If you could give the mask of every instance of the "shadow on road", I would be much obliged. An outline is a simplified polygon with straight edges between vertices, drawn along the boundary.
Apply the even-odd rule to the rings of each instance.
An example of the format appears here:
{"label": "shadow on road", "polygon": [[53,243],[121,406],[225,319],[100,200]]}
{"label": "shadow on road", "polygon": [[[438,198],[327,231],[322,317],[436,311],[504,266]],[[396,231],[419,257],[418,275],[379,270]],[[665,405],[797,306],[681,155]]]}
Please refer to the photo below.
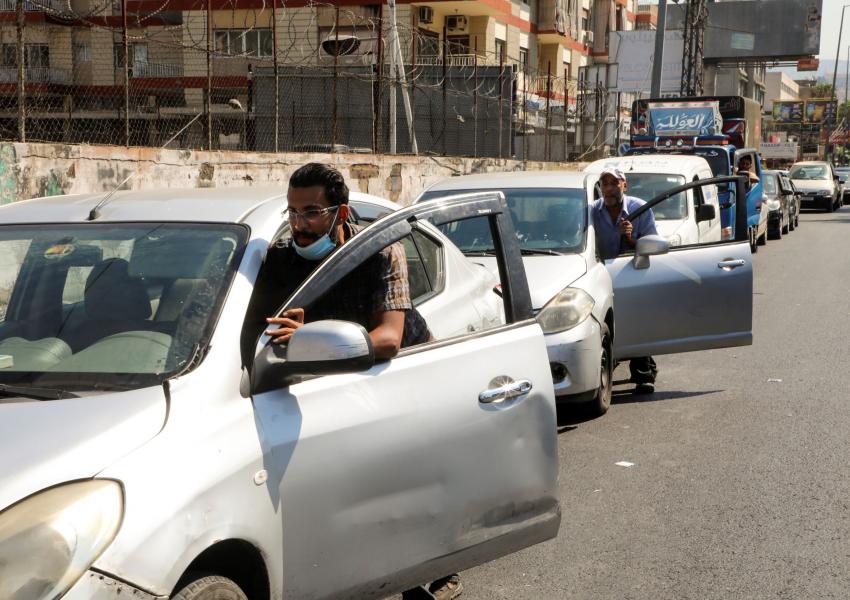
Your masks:
{"label": "shadow on road", "polygon": [[806,219],[805,222],[808,223],[826,222],[831,223],[846,223],[850,222],[850,216],[847,217],[835,218]]}
{"label": "shadow on road", "polygon": [[680,399],[710,395],[724,391],[725,390],[714,390],[692,391],[688,392],[684,391],[667,391],[657,392],[650,394],[636,394],[630,389],[626,390],[617,390],[612,393],[612,404],[622,404],[652,402]]}

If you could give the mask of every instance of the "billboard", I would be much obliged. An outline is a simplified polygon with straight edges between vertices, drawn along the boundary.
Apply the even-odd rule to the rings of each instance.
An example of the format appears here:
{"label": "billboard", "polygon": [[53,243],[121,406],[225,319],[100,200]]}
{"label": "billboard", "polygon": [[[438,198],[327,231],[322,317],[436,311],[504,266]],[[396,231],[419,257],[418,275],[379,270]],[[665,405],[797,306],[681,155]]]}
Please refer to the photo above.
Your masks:
{"label": "billboard", "polygon": [[[774,60],[797,60],[818,55],[820,45],[822,10],[822,0],[741,0],[733,2],[708,2],[708,18],[705,33],[704,57],[708,62],[726,59],[739,60],[765,59]],[[668,28],[682,30],[684,21],[684,8],[682,4],[668,5]]]}
{"label": "billboard", "polygon": [[712,135],[721,134],[723,122],[719,111],[718,102],[652,102],[648,104],[650,128],[653,135],[664,137]]}
{"label": "billboard", "polygon": [[832,123],[835,121],[836,109],[836,102],[829,99],[810,99],[805,102],[805,113],[804,118],[806,123]]}
{"label": "billboard", "polygon": [[773,120],[778,123],[800,123],[803,119],[803,101],[774,101],[772,111]]}
{"label": "billboard", "polygon": [[[611,91],[626,92],[642,92],[649,93],[651,89],[652,66],[654,50],[655,30],[633,30],[610,32],[609,45],[609,64],[616,65],[616,87]],[[665,35],[664,55],[662,67],[661,93],[671,92],[677,95],[680,89],[682,68],[683,44],[683,35],[681,31],[667,31]]]}

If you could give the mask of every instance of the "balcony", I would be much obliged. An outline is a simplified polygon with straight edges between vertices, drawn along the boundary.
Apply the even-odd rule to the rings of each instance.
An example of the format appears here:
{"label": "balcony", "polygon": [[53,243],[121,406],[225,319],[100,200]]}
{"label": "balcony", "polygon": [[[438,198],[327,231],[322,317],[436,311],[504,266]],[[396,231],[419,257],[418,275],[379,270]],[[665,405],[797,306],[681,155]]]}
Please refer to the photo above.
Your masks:
{"label": "balcony", "polygon": [[[476,64],[475,54],[450,54],[447,56],[446,65],[450,67],[470,67]],[[420,55],[416,57],[416,64],[419,66],[442,66],[443,62],[442,55]],[[498,66],[498,61],[479,55],[477,61],[477,66]]]}
{"label": "balcony", "polygon": [[[26,79],[26,83],[40,83],[69,84],[71,80],[69,71],[48,67],[27,67],[25,75]],[[14,66],[0,66],[0,83],[16,83],[18,76],[18,67]]]}
{"label": "balcony", "polygon": [[[30,12],[48,12],[54,14],[65,14],[69,12],[69,7],[68,2],[60,0],[27,0],[25,3],[25,11]],[[16,12],[17,8],[17,0],[0,0],[0,12]]]}
{"label": "balcony", "polygon": [[156,63],[136,61],[131,67],[131,76],[135,78],[160,78],[183,77],[183,64]]}

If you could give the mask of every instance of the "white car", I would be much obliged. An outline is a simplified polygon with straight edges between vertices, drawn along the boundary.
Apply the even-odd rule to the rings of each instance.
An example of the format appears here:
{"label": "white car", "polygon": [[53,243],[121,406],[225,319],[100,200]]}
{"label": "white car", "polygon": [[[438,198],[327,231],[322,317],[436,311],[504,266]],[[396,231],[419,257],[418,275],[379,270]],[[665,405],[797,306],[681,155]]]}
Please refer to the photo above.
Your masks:
{"label": "white car", "polygon": [[[694,181],[713,178],[710,164],[703,158],[695,155],[651,154],[601,159],[593,162],[584,169],[585,173],[598,175],[606,168],[618,168],[625,174],[628,184],[627,194],[646,201],[669,189]],[[677,194],[654,208],[653,212],[658,233],[674,246],[716,242],[721,240],[720,209],[716,185],[707,185]],[[588,183],[595,185],[597,180],[591,179]]]}
{"label": "white car", "polygon": [[801,194],[801,208],[821,208],[826,212],[832,212],[841,207],[843,199],[843,193],[839,176],[834,170],[832,163],[825,161],[806,161],[793,164],[790,170],[790,177],[795,187]]}
{"label": "white car", "polygon": [[[533,315],[520,253],[500,194],[480,194],[441,204],[400,209],[377,220],[332,253],[282,305],[310,307],[360,264],[394,241],[405,244],[413,297],[436,339],[404,350],[391,360],[376,363],[368,335],[360,324],[318,320],[299,329],[286,346],[264,344],[249,304],[268,245],[286,233],[285,198],[280,188],[119,191],[102,207],[103,194],[55,197],[18,202],[0,208],[0,598],[90,600],[122,598],[178,600],[385,597],[556,536],[560,521],[555,402],[543,334]],[[469,263],[433,225],[471,217],[488,222],[499,240],[500,290],[491,272]],[[354,194],[351,206],[366,222],[397,207]]]}
{"label": "white car", "polygon": [[[558,402],[589,402],[595,411],[603,414],[611,403],[611,376],[616,360],[752,343],[752,267],[746,228],[742,228],[744,240],[675,247],[659,236],[648,236],[638,242],[636,253],[605,261],[599,260],[592,217],[592,177],[581,172],[536,172],[493,173],[456,177],[438,182],[420,196],[417,203],[485,189],[505,194],[522,252],[535,314],[545,334],[552,375]],[[472,223],[460,222],[441,228],[470,259],[496,271],[495,245],[487,230]],[[743,200],[737,206],[746,211]]]}

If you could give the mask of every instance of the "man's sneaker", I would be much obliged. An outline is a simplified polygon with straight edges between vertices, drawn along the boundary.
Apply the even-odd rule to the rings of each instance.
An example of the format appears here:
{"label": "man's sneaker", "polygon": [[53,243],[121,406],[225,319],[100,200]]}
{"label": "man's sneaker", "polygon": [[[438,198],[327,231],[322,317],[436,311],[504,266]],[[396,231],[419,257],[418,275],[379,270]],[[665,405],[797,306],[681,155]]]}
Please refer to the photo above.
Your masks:
{"label": "man's sneaker", "polygon": [[454,574],[433,582],[428,589],[436,600],[452,600],[460,595],[463,591],[463,587],[458,575]]}
{"label": "man's sneaker", "polygon": [[636,385],[633,393],[638,394],[650,394],[654,393],[655,387],[653,383],[640,383]]}

